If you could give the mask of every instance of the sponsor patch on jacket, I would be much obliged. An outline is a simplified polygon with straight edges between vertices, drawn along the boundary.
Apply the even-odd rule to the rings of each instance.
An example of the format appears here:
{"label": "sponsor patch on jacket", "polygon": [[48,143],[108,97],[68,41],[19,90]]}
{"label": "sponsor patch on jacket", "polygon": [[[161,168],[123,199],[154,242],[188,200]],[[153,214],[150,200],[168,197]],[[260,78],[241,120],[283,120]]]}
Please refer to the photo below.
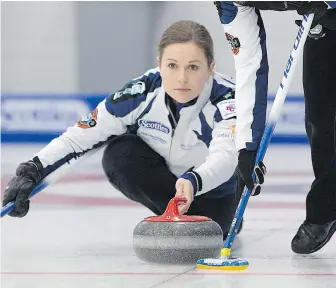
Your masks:
{"label": "sponsor patch on jacket", "polygon": [[231,140],[235,139],[235,131],[236,125],[232,125],[230,128],[226,129],[224,130],[226,131],[222,131],[216,134],[216,138],[231,139]]}
{"label": "sponsor patch on jacket", "polygon": [[149,133],[147,133],[143,131],[139,131],[139,136],[141,136],[150,140],[160,142],[162,144],[167,144],[167,141],[164,139],[163,139],[160,137],[152,135]]}
{"label": "sponsor patch on jacket", "polygon": [[231,47],[231,49],[234,55],[237,55],[239,53],[239,49],[241,46],[240,42],[238,38],[239,37],[234,37],[234,36],[228,33],[225,33],[225,35]]}
{"label": "sponsor patch on jacket", "polygon": [[169,127],[168,127],[163,124],[159,122],[146,120],[140,119],[139,118],[138,123],[139,127],[143,127],[145,128],[157,130],[166,134],[169,134],[170,132],[170,131]]}
{"label": "sponsor patch on jacket", "polygon": [[225,100],[218,103],[217,106],[221,114],[223,119],[228,119],[226,118],[234,117],[236,113],[236,111],[235,100],[233,99],[227,99],[229,100]]}
{"label": "sponsor patch on jacket", "polygon": [[88,115],[81,118],[81,120],[77,122],[78,127],[85,129],[94,127],[95,125],[96,127],[97,121],[98,109],[96,108]]}

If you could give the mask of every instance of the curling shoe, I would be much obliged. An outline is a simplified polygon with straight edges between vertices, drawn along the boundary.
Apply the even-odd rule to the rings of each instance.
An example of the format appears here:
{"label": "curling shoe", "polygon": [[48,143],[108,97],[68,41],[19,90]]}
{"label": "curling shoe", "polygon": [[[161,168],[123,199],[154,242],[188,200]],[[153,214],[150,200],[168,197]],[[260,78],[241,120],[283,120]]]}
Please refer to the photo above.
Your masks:
{"label": "curling shoe", "polygon": [[297,233],[294,237],[291,244],[292,251],[298,254],[310,254],[320,250],[323,246],[327,244],[335,232],[336,230],[336,220],[323,224],[313,224],[306,221],[300,226]]}

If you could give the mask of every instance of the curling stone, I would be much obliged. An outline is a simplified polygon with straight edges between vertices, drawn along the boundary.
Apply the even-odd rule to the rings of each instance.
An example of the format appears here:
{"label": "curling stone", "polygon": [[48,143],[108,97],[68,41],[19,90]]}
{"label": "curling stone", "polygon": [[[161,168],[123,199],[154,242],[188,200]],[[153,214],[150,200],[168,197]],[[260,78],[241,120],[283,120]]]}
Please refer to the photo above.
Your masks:
{"label": "curling stone", "polygon": [[148,262],[152,262],[165,264],[172,263],[193,263],[202,258],[215,258],[220,257],[221,248],[223,247],[223,233],[221,227],[210,218],[201,216],[192,216],[180,215],[178,208],[178,204],[187,202],[185,198],[176,197],[171,199],[164,214],[160,216],[147,217],[136,226],[133,232],[133,246],[135,253],[139,259]]}

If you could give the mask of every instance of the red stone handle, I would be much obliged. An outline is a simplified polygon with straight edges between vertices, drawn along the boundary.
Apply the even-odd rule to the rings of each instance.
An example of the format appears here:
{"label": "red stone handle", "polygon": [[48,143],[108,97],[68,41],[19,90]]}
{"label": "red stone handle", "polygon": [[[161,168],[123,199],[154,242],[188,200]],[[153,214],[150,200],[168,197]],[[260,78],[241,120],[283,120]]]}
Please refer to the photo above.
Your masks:
{"label": "red stone handle", "polygon": [[[182,203],[186,203],[187,201],[187,199],[183,197],[173,197],[169,202],[165,211],[162,216],[166,218],[167,219],[175,217],[180,215],[178,208],[178,204]],[[168,216],[169,218],[166,217]]]}
{"label": "red stone handle", "polygon": [[153,216],[145,218],[145,221],[152,222],[196,222],[207,221],[211,221],[211,218],[206,217],[202,216],[193,216],[181,215],[179,212],[178,208],[178,204],[187,202],[187,199],[183,197],[173,197],[169,202],[165,211],[162,215],[158,216]]}

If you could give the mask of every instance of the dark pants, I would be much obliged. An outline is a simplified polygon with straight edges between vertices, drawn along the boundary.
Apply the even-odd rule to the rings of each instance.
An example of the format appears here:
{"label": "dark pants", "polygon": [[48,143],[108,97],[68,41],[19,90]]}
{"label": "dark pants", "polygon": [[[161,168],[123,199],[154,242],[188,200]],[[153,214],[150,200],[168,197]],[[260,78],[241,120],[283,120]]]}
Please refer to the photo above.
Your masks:
{"label": "dark pants", "polygon": [[315,179],[307,196],[306,203],[306,221],[316,224],[322,224],[336,219],[336,137],[335,133],[336,127],[336,31],[328,31],[325,37],[318,40],[308,38],[305,44],[303,58],[303,82],[305,98],[305,123],[307,135],[311,146],[311,156]]}
{"label": "dark pants", "polygon": [[[175,195],[175,183],[177,179],[169,170],[164,158],[152,149],[138,136],[129,134],[125,134],[117,137],[111,141],[105,149],[102,162],[105,173],[110,183],[128,198],[143,205],[148,208],[157,215],[163,215],[168,203]],[[197,215],[209,217],[220,225],[223,231],[224,238],[226,237],[235,213],[237,202],[235,193],[221,198],[214,198],[206,197],[206,194],[195,197],[188,211],[187,215]]]}

